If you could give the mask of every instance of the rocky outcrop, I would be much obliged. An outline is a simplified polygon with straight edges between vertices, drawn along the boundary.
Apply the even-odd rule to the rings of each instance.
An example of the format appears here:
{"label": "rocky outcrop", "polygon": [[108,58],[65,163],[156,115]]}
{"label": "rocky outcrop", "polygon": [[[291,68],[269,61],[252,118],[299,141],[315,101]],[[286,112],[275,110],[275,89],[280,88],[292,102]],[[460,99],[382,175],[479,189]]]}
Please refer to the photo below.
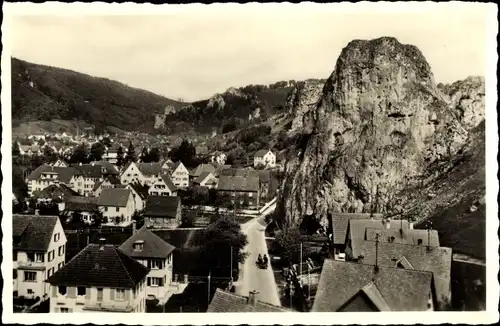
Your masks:
{"label": "rocky outcrop", "polygon": [[317,80],[309,80],[297,83],[290,93],[285,104],[285,109],[292,121],[290,129],[288,131],[289,136],[298,133],[304,133],[311,132],[313,125],[311,120],[304,121],[304,114],[309,111],[315,108],[317,105],[323,90],[324,82]]}
{"label": "rocky outcrop", "polygon": [[[468,132],[484,114],[484,102],[463,99],[467,94],[476,93],[478,83],[474,80],[451,87],[445,96],[435,83],[431,68],[418,48],[412,45],[401,44],[395,38],[384,37],[370,41],[356,40],[351,42],[342,50],[334,70],[320,91],[320,87],[303,85],[296,88],[289,101],[293,118],[290,134],[296,143],[288,151],[285,169],[285,179],[280,190],[279,208],[288,224],[298,224],[305,215],[314,215],[325,225],[329,212],[387,212],[394,207],[395,194],[413,180],[424,174],[426,167],[433,162],[455,155],[467,142]],[[318,104],[313,105],[319,92]]]}
{"label": "rocky outcrop", "polygon": [[225,103],[223,96],[220,94],[216,94],[209,99],[207,105],[208,108],[214,108],[214,107],[220,110],[224,109]]}

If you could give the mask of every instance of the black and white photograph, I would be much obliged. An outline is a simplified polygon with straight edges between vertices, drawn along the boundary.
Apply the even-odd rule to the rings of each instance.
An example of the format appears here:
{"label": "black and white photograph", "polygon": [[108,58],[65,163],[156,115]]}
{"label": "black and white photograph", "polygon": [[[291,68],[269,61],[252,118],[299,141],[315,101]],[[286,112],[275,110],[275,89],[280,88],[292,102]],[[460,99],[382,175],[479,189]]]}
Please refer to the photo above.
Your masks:
{"label": "black and white photograph", "polygon": [[[498,173],[497,80],[497,5],[484,3],[425,3],[259,4],[163,5],[47,2],[42,4],[4,3],[2,29],[2,234],[3,321],[16,323],[175,324],[263,324],[400,323],[434,322],[493,323],[498,320]],[[423,312],[408,319],[390,312]]]}

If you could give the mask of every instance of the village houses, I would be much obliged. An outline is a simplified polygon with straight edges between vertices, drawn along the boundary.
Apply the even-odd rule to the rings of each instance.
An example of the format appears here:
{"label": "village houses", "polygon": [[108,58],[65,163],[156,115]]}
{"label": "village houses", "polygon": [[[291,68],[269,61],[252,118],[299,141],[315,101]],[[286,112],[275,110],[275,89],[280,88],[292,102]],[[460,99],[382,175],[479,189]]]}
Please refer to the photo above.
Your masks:
{"label": "village houses", "polygon": [[100,195],[97,200],[97,204],[104,217],[105,217],[109,220],[115,220],[115,222],[117,218],[123,218],[122,223],[130,223],[133,215],[135,211],[135,206],[134,201],[131,190],[127,189],[119,188],[112,188],[108,189],[104,189]]}
{"label": "village houses", "polygon": [[126,185],[132,183],[139,183],[143,185],[151,186],[159,177],[162,172],[162,167],[161,163],[140,163],[130,162],[124,169],[122,173],[120,178],[122,184]]}
{"label": "village houses", "polygon": [[168,174],[161,174],[159,178],[152,184],[148,191],[148,194],[152,196],[177,196],[177,188],[173,183],[170,178]]}
{"label": "village houses", "polygon": [[116,187],[122,186],[122,185],[119,179],[115,176],[108,176],[104,178],[104,180],[96,182],[93,189],[92,190],[92,195],[95,197],[99,197],[102,192],[103,189],[118,188]]}
{"label": "village houses", "polygon": [[260,166],[262,166],[268,168],[274,168],[276,164],[276,157],[274,153],[270,150],[260,150],[255,153],[254,158],[254,167],[256,168]]}
{"label": "village houses", "polygon": [[259,177],[230,176],[224,175],[220,175],[217,189],[219,193],[229,196],[234,204],[242,205],[249,207],[258,207],[260,202],[259,187]]}
{"label": "village houses", "polygon": [[128,256],[113,245],[106,245],[104,237],[99,244],[89,244],[63,267],[47,280],[51,287],[50,313],[91,312],[140,313],[146,312],[146,279],[150,269]]}
{"label": "village houses", "polygon": [[200,175],[193,180],[193,185],[204,187],[211,189],[216,188],[218,183],[218,179],[215,177],[213,173],[209,172],[202,172]]}
{"label": "village houses", "polygon": [[12,219],[13,227],[13,286],[14,296],[21,296],[29,298],[43,297],[49,293],[49,287],[44,281],[64,265],[66,254],[66,237],[62,226],[58,216],[18,215],[14,214]]}
{"label": "village houses", "polygon": [[146,201],[148,196],[148,187],[142,185],[138,183],[134,183],[132,184],[128,184],[125,188],[125,189],[129,189],[132,193],[133,198],[134,200],[135,210],[136,212],[140,212],[144,210]]}
{"label": "village houses", "polygon": [[166,161],[162,166],[163,171],[168,173],[172,181],[175,186],[181,189],[186,189],[189,185],[189,172],[182,162],[173,163]]}
{"label": "village houses", "polygon": [[29,196],[32,196],[35,192],[40,191],[49,186],[55,184],[64,184],[68,186],[74,190],[78,192],[79,187],[76,181],[76,176],[80,175],[79,171],[71,167],[56,167],[44,164],[38,167],[30,173],[27,179],[28,193]]}
{"label": "village houses", "polygon": [[174,196],[148,196],[145,209],[143,216],[145,225],[149,228],[168,228],[172,229],[178,227],[181,223],[181,202],[180,197]]}
{"label": "village houses", "polygon": [[140,263],[150,269],[150,271],[147,276],[146,285],[146,295],[148,299],[157,299],[161,302],[166,300],[169,293],[169,288],[173,279],[173,252],[175,247],[166,242],[157,235],[152,232],[144,226],[137,231],[119,247],[120,250]]}

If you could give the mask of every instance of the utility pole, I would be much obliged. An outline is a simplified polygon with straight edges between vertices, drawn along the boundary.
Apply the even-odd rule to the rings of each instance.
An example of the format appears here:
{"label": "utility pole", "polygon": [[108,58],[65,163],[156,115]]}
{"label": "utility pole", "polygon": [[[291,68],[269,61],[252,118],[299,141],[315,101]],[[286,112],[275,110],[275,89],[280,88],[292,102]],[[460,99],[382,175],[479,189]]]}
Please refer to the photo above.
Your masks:
{"label": "utility pole", "polygon": [[302,276],[302,249],[303,245],[301,241],[300,246],[300,276]]}
{"label": "utility pole", "polygon": [[211,271],[209,271],[208,280],[208,291],[207,304],[207,308],[210,303],[210,281]]}
{"label": "utility pole", "polygon": [[375,264],[375,270],[378,271],[378,251],[379,237],[379,233],[377,233],[376,236],[376,247]]}
{"label": "utility pole", "polygon": [[233,284],[233,266],[232,268],[233,264],[233,248],[231,244],[230,260],[230,272],[231,288]]}

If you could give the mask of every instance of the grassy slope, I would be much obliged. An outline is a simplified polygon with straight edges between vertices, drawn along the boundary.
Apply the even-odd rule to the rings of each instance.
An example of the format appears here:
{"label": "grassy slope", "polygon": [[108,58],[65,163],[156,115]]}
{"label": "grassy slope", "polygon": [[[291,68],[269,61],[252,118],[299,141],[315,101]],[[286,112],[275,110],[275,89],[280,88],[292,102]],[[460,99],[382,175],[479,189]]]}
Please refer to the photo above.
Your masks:
{"label": "grassy slope", "polygon": [[[90,124],[116,127],[126,130],[135,130],[139,128],[152,129],[154,118],[154,114],[160,112],[167,105],[181,106],[179,102],[142,90],[130,87],[118,82],[103,78],[94,77],[69,70],[35,64],[12,58],[12,117],[14,127],[18,127],[20,122],[49,121],[53,119],[70,120],[77,118]],[[55,126],[48,125],[49,130]]]}
{"label": "grassy slope", "polygon": [[[411,208],[408,212],[408,216],[417,216],[426,220],[432,220],[433,228],[439,231],[441,245],[452,248],[456,252],[466,254],[481,259],[485,259],[485,242],[486,216],[484,198],[486,192],[485,185],[485,145],[484,122],[475,129],[468,145],[460,156],[455,157],[451,165],[447,163],[445,171],[441,171],[440,176],[425,186],[411,189],[407,195],[407,208]],[[478,209],[471,212],[469,208],[474,204]],[[426,223],[421,223],[417,227],[424,228]],[[434,198],[430,198],[429,194],[435,194]],[[429,174],[436,170],[430,169]]]}

